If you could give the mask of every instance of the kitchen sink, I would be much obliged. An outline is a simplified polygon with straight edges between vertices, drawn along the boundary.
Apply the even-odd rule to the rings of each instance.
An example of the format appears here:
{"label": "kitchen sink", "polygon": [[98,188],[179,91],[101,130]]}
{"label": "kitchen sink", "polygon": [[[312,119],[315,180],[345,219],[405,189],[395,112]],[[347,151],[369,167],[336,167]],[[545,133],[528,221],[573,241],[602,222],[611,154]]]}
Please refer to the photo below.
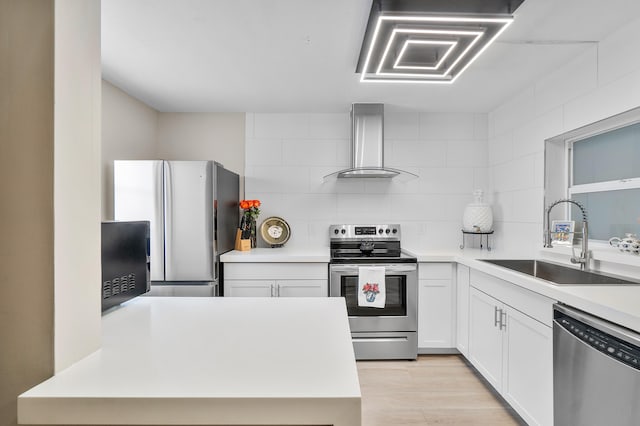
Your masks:
{"label": "kitchen sink", "polygon": [[549,262],[530,259],[519,260],[513,259],[479,259],[479,260],[519,272],[538,278],[545,280],[557,285],[574,285],[578,284],[595,285],[640,285],[640,282],[616,277],[593,272],[588,272]]}

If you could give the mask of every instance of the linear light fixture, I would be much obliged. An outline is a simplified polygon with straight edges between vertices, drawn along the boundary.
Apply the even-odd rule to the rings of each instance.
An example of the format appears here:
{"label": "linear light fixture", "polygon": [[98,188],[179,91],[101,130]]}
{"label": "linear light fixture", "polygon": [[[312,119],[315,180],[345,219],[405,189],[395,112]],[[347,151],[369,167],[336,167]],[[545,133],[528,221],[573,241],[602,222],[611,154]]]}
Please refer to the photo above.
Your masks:
{"label": "linear light fixture", "polygon": [[462,2],[447,0],[374,0],[372,6],[356,72],[360,73],[360,82],[427,83],[452,84],[475,60],[508,26],[513,20],[511,13],[525,0],[469,0]]}

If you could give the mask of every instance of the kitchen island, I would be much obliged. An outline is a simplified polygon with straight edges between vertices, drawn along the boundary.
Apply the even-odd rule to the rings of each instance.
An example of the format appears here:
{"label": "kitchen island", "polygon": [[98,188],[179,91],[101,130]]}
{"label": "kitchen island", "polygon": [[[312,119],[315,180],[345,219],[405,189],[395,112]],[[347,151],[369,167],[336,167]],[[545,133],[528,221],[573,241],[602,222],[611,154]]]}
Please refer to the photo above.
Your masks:
{"label": "kitchen island", "polygon": [[361,396],[344,300],[339,298],[171,298],[139,297],[103,315],[103,344],[100,350],[19,396],[18,401],[18,420],[20,424],[139,425],[281,425],[286,424],[352,426],[360,425]]}

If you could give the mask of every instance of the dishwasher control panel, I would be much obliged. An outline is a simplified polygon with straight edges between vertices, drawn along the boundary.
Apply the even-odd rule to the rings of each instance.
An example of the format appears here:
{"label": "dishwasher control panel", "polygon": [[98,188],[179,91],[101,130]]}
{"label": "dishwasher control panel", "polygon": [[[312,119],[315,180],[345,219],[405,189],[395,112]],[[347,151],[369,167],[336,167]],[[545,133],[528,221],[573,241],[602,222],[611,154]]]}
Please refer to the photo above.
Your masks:
{"label": "dishwasher control panel", "polygon": [[561,313],[556,312],[555,322],[580,340],[601,352],[624,363],[635,369],[640,370],[640,347],[631,344],[594,328],[574,318],[565,315]]}

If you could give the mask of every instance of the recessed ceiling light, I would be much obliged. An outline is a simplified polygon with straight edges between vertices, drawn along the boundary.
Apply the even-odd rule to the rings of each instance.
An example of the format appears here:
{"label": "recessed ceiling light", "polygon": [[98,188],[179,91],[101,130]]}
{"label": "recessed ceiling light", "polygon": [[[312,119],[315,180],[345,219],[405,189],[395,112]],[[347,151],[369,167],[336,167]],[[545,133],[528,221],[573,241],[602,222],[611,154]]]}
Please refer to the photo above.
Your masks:
{"label": "recessed ceiling light", "polygon": [[[360,73],[360,82],[427,83],[452,84],[481,53],[504,31],[513,20],[511,13],[525,0],[469,0],[465,2],[453,2],[449,0],[374,0],[372,6],[356,72]],[[464,9],[460,9],[460,3],[464,3]]]}

